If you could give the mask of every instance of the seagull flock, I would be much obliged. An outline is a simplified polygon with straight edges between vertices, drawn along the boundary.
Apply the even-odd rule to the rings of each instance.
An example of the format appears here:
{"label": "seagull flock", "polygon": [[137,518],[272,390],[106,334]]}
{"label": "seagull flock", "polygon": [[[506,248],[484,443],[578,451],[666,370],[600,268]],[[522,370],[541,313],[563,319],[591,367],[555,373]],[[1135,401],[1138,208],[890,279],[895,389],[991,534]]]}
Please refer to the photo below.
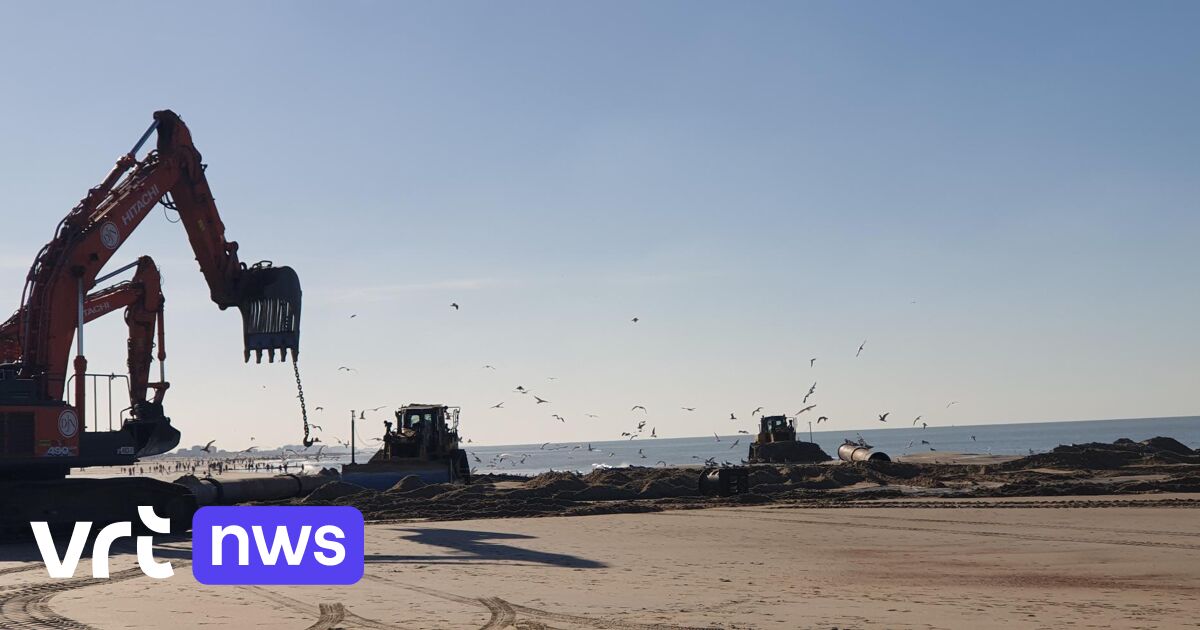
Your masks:
{"label": "seagull flock", "polygon": [[[632,414],[642,414],[642,418],[633,420],[634,427],[620,432],[619,437],[630,441],[641,438],[659,438],[656,426],[649,426],[647,430],[649,410],[643,404],[633,404],[628,411]],[[533,453],[499,453],[485,466],[496,467],[506,462],[511,466],[521,465],[531,457]],[[551,400],[535,393],[523,385],[518,385],[511,391],[533,401],[533,407],[553,409]],[[801,401],[802,407],[790,417],[794,419],[816,408],[817,404],[808,401],[816,395],[818,383],[815,379],[808,388]],[[545,442],[538,451],[562,451],[572,452],[584,450],[584,445],[554,445]],[[358,369],[349,365],[339,365],[336,372],[351,376],[358,374]],[[365,421],[367,412],[376,412],[390,405],[383,405],[359,410],[357,419]],[[550,413],[547,417],[564,425],[569,419],[560,413]],[[868,342],[865,338],[857,347],[853,357],[860,358],[864,353]],[[502,400],[488,407],[493,410],[510,410],[504,405],[512,400]],[[912,421],[913,428],[919,424],[923,430],[929,425],[922,420],[924,416],[919,414]],[[892,412],[886,411],[878,414],[878,422],[886,424]],[[764,406],[758,406],[750,412],[750,419],[763,414]],[[696,406],[679,406],[680,411],[692,414],[698,410]],[[207,453],[213,453],[215,440],[211,440],[201,450]],[[462,306],[457,302],[451,302],[448,307],[457,313],[462,311]],[[830,421],[829,416],[821,415],[814,420],[817,425]],[[497,368],[492,364],[484,364],[481,369],[496,372]],[[814,369],[819,357],[808,358],[810,369]],[[310,423],[310,429],[319,432],[323,432],[323,426]],[[342,446],[350,445],[346,440],[335,437],[336,443]],[[739,421],[736,412],[729,412],[729,421]],[[932,452],[936,449],[926,440],[921,440],[922,445],[927,446]],[[629,320],[631,324],[637,324],[642,320],[638,315]],[[727,449],[731,450],[740,444],[740,439],[736,439]],[[946,409],[958,404],[958,399],[946,403]],[[587,412],[586,417],[590,419],[601,418],[596,414]],[[325,447],[321,446],[314,455],[319,459]],[[588,443],[585,452],[599,452]],[[252,453],[257,447],[252,446],[239,452]],[[324,412],[324,406],[315,406],[314,413]],[[647,457],[640,448],[637,455],[643,460]],[[737,434],[750,435],[750,431],[739,429]],[[477,456],[471,455],[477,463],[484,464]],[[714,439],[720,443],[721,437],[714,432]],[[546,381],[556,381],[558,377],[546,377]],[[289,449],[293,455],[300,456],[299,452]],[[357,318],[357,313],[348,315],[352,319]],[[666,465],[664,461],[659,460],[656,464]],[[608,457],[614,457],[615,453],[609,452]],[[702,459],[694,454],[693,459]],[[377,443],[381,438],[373,438]]]}

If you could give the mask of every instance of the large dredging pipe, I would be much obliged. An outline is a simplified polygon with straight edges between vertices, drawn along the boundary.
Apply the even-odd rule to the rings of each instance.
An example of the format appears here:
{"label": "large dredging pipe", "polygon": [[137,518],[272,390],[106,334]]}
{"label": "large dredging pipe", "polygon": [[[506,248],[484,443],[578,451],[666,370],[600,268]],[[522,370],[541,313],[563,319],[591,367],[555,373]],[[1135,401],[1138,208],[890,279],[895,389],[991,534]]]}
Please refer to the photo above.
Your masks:
{"label": "large dredging pipe", "polygon": [[224,481],[209,477],[201,478],[189,475],[177,479],[175,483],[187,487],[195,497],[198,506],[235,504],[250,501],[267,501],[284,499],[306,495],[322,485],[339,479],[336,474],[321,473],[313,475],[301,475],[289,474],[259,478],[247,478]]}
{"label": "large dredging pipe", "polygon": [[890,456],[882,452],[873,451],[871,447],[864,446],[850,442],[842,444],[838,449],[838,453],[839,459],[849,462],[864,461],[882,461],[891,462]]}

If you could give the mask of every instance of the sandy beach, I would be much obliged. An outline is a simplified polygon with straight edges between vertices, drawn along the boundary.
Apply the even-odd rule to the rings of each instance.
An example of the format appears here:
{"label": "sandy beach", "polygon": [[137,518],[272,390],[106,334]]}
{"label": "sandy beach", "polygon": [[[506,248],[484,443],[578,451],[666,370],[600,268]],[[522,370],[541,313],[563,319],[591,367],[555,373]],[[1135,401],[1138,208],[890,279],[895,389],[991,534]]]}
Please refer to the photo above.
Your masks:
{"label": "sandy beach", "polygon": [[774,505],[555,518],[525,518],[368,524],[366,577],[351,587],[213,587],[196,584],[188,569],[189,541],[161,542],[156,555],[174,561],[176,576],[158,582],[137,571],[131,545],[113,560],[113,580],[48,580],[31,544],[2,547],[0,625],[5,628],[167,628],[252,627],[265,629],[342,628],[888,628],[1179,628],[1200,626],[1200,520],[1194,495],[1145,495],[1133,497],[1069,497],[954,501],[914,500],[897,507],[816,509]]}

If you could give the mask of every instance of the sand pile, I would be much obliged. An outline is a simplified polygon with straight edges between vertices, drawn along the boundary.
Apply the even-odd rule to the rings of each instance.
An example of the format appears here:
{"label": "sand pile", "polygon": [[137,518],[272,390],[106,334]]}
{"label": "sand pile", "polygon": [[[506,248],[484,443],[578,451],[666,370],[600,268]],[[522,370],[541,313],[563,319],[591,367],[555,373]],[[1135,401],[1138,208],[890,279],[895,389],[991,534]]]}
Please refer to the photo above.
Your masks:
{"label": "sand pile", "polygon": [[1009,462],[987,467],[988,471],[1005,471],[1044,468],[1070,470],[1111,470],[1133,466],[1188,464],[1200,464],[1200,455],[1185,445],[1170,437],[1155,437],[1139,443],[1126,438],[1120,439],[1111,444],[1101,443],[1091,443],[1058,446],[1049,453],[1035,454]]}
{"label": "sand pile", "polygon": [[386,491],[396,493],[409,492],[426,486],[427,484],[415,475],[409,475],[402,478],[390,488]]}
{"label": "sand pile", "polygon": [[354,505],[370,520],[405,519],[451,520],[455,519],[617,513],[783,501],[824,504],[905,496],[989,497],[1084,495],[1172,492],[1200,492],[1200,454],[1171,438],[1158,437],[1140,443],[1122,439],[1112,444],[1096,443],[1060,446],[1052,451],[992,466],[874,461],[832,464],[782,464],[749,466],[749,494],[726,498],[702,496],[699,491],[700,468],[605,468],[583,475],[571,472],[550,472],[531,478],[492,475],[476,477],[471,484],[424,484],[415,478],[404,478],[388,491],[378,492],[339,482],[327,484],[302,501],[306,504]]}
{"label": "sand pile", "polygon": [[354,495],[364,493],[375,492],[354,484],[338,481],[334,481],[324,484],[315,490],[301,501],[305,504],[320,504],[345,498]]}

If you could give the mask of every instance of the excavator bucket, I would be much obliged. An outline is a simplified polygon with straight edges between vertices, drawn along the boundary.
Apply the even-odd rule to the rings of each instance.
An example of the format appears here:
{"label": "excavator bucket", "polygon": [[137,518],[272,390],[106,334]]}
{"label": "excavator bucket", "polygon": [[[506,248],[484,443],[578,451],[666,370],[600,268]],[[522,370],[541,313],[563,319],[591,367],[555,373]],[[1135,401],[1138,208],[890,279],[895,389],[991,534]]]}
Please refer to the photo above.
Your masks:
{"label": "excavator bucket", "polygon": [[166,453],[178,446],[182,434],[171,425],[170,419],[165,416],[162,404],[150,401],[141,401],[134,404],[134,417],[123,424],[122,431],[132,434],[137,457],[147,457]]}
{"label": "excavator bucket", "polygon": [[280,351],[280,361],[285,360],[290,348],[293,359],[298,358],[302,291],[297,274],[289,267],[275,267],[261,264],[246,269],[241,279],[239,308],[242,314],[244,329],[244,359],[249,362],[252,350],[260,364],[265,349],[270,362],[274,362],[276,350]]}

